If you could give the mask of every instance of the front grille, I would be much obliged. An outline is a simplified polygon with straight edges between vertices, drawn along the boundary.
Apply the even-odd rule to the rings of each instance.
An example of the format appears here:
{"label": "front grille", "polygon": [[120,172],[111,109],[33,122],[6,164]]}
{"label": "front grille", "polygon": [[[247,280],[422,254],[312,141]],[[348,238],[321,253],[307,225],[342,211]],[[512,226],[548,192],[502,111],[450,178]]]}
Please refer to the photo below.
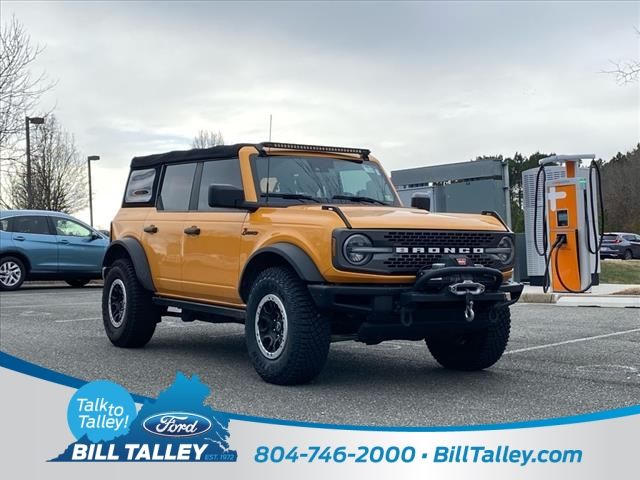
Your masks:
{"label": "front grille", "polygon": [[[384,234],[384,241],[394,247],[482,247],[486,248],[495,246],[502,236],[497,237],[495,233],[475,232],[445,232],[423,231],[397,231]],[[403,253],[389,255],[383,262],[391,274],[408,273],[413,274],[423,268],[430,268],[435,263],[442,261],[443,253]],[[465,255],[474,263],[481,264],[486,267],[499,268],[503,265],[494,257],[485,253],[466,253]]]}
{"label": "front grille", "polygon": [[[467,248],[471,249],[470,253],[457,253],[467,256],[473,263],[496,269],[504,270],[511,267],[503,264],[491,254],[483,253],[473,253],[473,248],[479,247],[486,248],[496,247],[503,237],[514,235],[509,232],[422,230],[380,230],[376,229],[362,230],[341,229],[334,231],[336,243],[340,246],[348,236],[357,233],[361,233],[369,237],[375,247],[390,247],[394,249],[393,253],[376,253],[369,262],[361,266],[355,266],[351,264],[343,257],[341,249],[338,249],[337,255],[334,259],[334,264],[338,269],[392,275],[415,275],[420,269],[431,268],[433,264],[441,262],[450,254],[445,252],[444,248]],[[395,251],[399,247],[408,248],[408,253],[400,253]],[[423,248],[425,252],[411,252],[412,247]],[[435,247],[441,248],[438,253],[428,250]]]}
{"label": "front grille", "polygon": [[[386,243],[394,247],[490,247],[495,246],[501,237],[496,237],[496,233],[474,232],[419,231],[395,231],[386,233],[383,238]],[[383,262],[391,274],[408,273],[413,274],[423,268],[428,268],[442,260],[443,254],[417,253],[391,254]],[[480,253],[468,253],[464,255],[471,259],[474,263],[493,268],[499,268],[502,264],[491,255]]]}
{"label": "front grille", "polygon": [[[442,260],[442,255],[438,254],[404,254],[402,255],[396,255],[384,261],[384,265],[387,266],[390,273],[408,273],[413,274],[423,268],[431,268],[433,263],[437,263]],[[475,264],[481,264],[486,267],[495,268],[500,268],[501,263],[485,254],[464,254]]]}

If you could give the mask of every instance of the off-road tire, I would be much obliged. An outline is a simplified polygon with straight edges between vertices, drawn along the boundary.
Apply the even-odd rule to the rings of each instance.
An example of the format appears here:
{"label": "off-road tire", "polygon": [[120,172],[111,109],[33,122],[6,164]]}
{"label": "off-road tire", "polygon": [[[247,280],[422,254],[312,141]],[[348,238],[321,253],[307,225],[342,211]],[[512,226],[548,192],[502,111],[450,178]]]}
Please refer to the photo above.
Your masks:
{"label": "off-road tire", "polygon": [[64,281],[70,286],[74,288],[80,288],[86,286],[90,281],[90,279],[68,279]]}
{"label": "off-road tire", "polygon": [[[291,385],[309,382],[319,374],[325,364],[329,350],[331,338],[330,322],[318,312],[305,284],[291,269],[282,267],[273,267],[260,272],[251,288],[247,304],[247,318],[245,324],[245,336],[248,353],[257,372],[266,382],[281,385]],[[276,295],[283,305],[286,313],[287,330],[282,351],[277,358],[271,359],[262,353],[255,334],[256,313],[260,302],[269,295]]]}
{"label": "off-road tire", "polygon": [[12,271],[16,266],[19,270],[19,277],[16,283],[12,284],[6,284],[0,281],[0,291],[13,291],[19,289],[26,278],[27,272],[26,268],[23,262],[18,258],[11,256],[6,256],[1,258],[0,259],[0,267],[8,268],[10,266],[12,267]]}
{"label": "off-road tire", "polygon": [[[493,322],[486,328],[461,335],[449,336],[442,336],[426,339],[426,343],[431,353],[438,363],[448,369],[464,371],[475,371],[485,369],[495,364],[502,356],[507,346],[510,330],[510,312],[508,307],[494,310]],[[477,312],[475,321],[486,321],[487,319],[481,317],[490,315],[488,311]]]}
{"label": "off-road tire", "polygon": [[[134,268],[130,261],[125,259],[120,259],[113,263],[105,279],[102,297],[102,308],[103,324],[109,340],[116,346],[126,348],[139,348],[147,344],[153,336],[157,323],[161,320],[160,309],[153,304],[151,293],[143,288],[136,276]],[[124,314],[119,325],[113,324],[109,309],[110,295],[116,295],[112,288],[117,283],[114,289],[121,289],[123,284],[126,295],[124,305]]]}

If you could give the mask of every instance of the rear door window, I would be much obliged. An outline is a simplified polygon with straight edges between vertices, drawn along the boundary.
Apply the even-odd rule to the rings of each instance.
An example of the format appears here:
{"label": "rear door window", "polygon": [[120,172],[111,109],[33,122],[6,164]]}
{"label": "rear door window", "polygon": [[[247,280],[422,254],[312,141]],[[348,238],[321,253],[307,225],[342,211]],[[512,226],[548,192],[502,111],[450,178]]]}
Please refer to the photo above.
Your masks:
{"label": "rear door window", "polygon": [[12,217],[9,222],[9,230],[15,233],[36,234],[50,235],[51,233],[47,217],[43,216],[21,216],[17,217]]}
{"label": "rear door window", "polygon": [[158,209],[170,211],[188,211],[196,166],[195,162],[188,164],[170,165],[166,167],[158,201]]}

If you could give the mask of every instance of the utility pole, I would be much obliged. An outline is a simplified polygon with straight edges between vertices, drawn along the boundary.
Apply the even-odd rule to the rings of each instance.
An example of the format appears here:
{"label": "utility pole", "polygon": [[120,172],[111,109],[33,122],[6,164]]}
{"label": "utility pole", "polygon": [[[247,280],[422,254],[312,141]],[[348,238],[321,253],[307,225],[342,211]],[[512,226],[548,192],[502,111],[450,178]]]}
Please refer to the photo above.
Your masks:
{"label": "utility pole", "polygon": [[25,119],[26,141],[26,165],[27,187],[27,208],[31,209],[33,204],[32,183],[31,161],[30,140],[30,124],[38,125],[44,123],[44,118],[40,117],[32,117],[26,116]]}
{"label": "utility pole", "polygon": [[88,174],[89,198],[90,222],[90,224],[93,228],[93,218],[92,197],[92,189],[91,166],[91,162],[99,160],[100,156],[95,155],[87,156]]}

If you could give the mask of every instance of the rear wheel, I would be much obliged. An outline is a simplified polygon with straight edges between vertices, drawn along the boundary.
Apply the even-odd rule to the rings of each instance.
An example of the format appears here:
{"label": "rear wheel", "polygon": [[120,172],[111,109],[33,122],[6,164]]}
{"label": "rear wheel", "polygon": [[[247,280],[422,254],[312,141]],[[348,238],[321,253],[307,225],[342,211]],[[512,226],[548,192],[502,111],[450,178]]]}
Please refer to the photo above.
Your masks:
{"label": "rear wheel", "polygon": [[23,283],[26,277],[26,269],[22,261],[16,257],[8,256],[0,259],[0,290],[8,291],[17,290]]}
{"label": "rear wheel", "polygon": [[77,288],[83,287],[89,283],[91,279],[69,279],[65,280],[65,282],[72,287]]}
{"label": "rear wheel", "polygon": [[[432,356],[444,367],[453,370],[470,371],[481,370],[490,367],[500,359],[506,348],[508,342],[510,330],[510,314],[509,307],[498,309],[491,315],[489,311],[477,312],[475,321],[493,321],[488,327],[481,330],[453,336],[445,336],[425,339]],[[494,315],[493,319],[481,317]]]}
{"label": "rear wheel", "polygon": [[306,286],[294,272],[287,268],[275,267],[267,269],[259,274],[251,290],[247,304],[247,318],[245,324],[245,335],[248,352],[258,374],[267,382],[282,385],[290,385],[308,382],[318,375],[324,365],[329,351],[331,334],[329,321],[318,312],[307,290]]}
{"label": "rear wheel", "polygon": [[145,346],[153,336],[157,323],[161,320],[160,309],[152,303],[151,292],[144,289],[138,280],[132,263],[124,258],[114,262],[105,279],[102,298],[102,312],[104,328],[109,339],[116,346],[128,348],[135,348]]}

